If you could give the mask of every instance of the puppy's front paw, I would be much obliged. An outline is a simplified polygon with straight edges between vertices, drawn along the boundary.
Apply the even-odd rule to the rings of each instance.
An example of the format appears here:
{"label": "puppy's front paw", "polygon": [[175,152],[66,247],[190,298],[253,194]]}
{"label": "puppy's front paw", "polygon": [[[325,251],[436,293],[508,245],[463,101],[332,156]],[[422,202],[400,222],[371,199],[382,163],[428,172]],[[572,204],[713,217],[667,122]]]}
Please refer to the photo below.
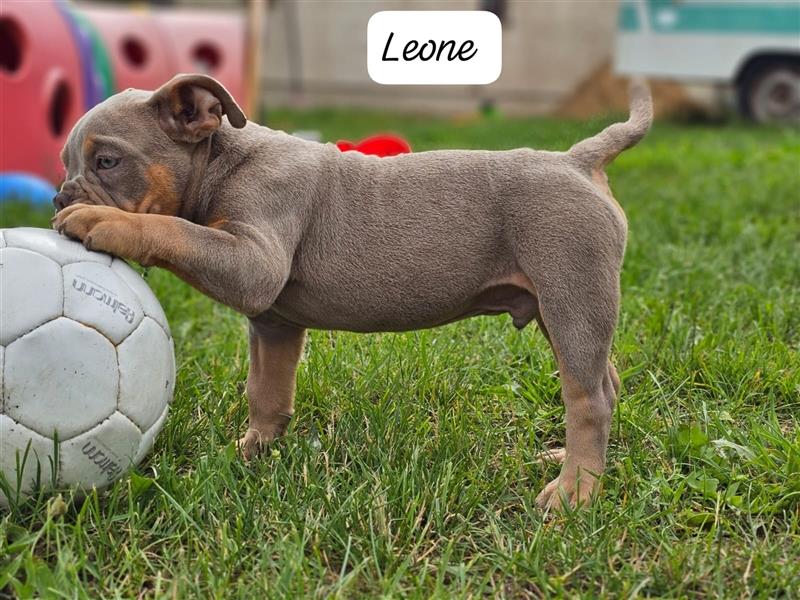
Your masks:
{"label": "puppy's front paw", "polygon": [[80,204],[74,204],[58,212],[52,221],[53,228],[63,234],[81,241],[87,249],[106,252],[127,258],[133,258],[133,251],[128,246],[134,224],[131,215],[115,207]]}
{"label": "puppy's front paw", "polygon": [[251,460],[259,456],[271,440],[271,436],[267,436],[255,429],[248,429],[245,435],[237,441],[237,447],[246,460]]}

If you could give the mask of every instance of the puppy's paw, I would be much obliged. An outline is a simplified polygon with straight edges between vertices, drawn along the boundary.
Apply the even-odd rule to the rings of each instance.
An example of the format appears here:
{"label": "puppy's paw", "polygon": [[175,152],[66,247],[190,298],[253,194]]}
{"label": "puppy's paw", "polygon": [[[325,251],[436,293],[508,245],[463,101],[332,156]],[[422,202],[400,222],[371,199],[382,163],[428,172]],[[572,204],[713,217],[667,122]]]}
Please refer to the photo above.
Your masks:
{"label": "puppy's paw", "polygon": [[544,450],[534,456],[534,462],[541,465],[552,463],[559,464],[563,464],[566,458],[566,452],[565,448],[554,448],[552,449]]}
{"label": "puppy's paw", "polygon": [[52,220],[52,225],[58,232],[81,241],[87,249],[106,252],[127,258],[132,258],[133,253],[129,246],[130,235],[135,226],[132,215],[114,207],[82,204],[74,204],[58,212]]}
{"label": "puppy's paw", "polygon": [[271,440],[271,436],[264,435],[257,430],[252,428],[247,430],[246,434],[237,441],[237,448],[241,453],[245,460],[250,460],[259,456],[265,449],[267,445]]}
{"label": "puppy's paw", "polygon": [[539,508],[546,511],[559,512],[563,511],[567,506],[574,508],[589,506],[599,491],[599,479],[587,472],[582,473],[580,477],[566,475],[563,470],[559,477],[548,483],[536,498],[536,503]]}

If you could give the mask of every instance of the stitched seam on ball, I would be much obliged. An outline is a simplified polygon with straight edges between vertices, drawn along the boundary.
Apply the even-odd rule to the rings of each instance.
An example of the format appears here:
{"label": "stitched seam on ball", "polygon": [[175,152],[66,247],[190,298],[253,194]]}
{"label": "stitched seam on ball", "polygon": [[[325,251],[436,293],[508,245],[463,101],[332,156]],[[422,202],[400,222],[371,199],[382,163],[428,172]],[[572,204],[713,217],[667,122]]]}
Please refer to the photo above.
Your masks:
{"label": "stitched seam on ball", "polygon": [[[48,323],[64,316],[65,297],[66,293],[64,284],[65,280],[63,272],[63,266],[59,265],[59,272],[61,279],[62,286],[61,284],[62,294],[60,312],[56,316],[35,325],[30,329],[21,333],[5,346],[6,349],[14,342],[29,334],[38,328]],[[40,254],[39,256],[52,260],[45,256]]]}
{"label": "stitched seam on ball", "polygon": [[[5,374],[4,370],[5,364],[6,347],[2,346],[3,350],[2,355],[0,362],[0,415],[5,414]],[[0,437],[0,448],[2,448],[2,440]]]}
{"label": "stitched seam on ball", "polygon": [[[161,327],[160,323],[149,314],[140,295],[138,293],[125,279],[125,278],[113,269],[114,260],[118,260],[124,265],[130,267],[127,262],[115,256],[109,266],[119,280],[131,293],[140,305],[142,314],[142,319],[139,323],[128,335],[128,336],[132,335],[134,331],[136,331],[143,321],[145,317],[149,317]],[[145,279],[134,270],[136,276],[140,277],[147,287],[150,288]],[[166,332],[168,337],[170,333]],[[152,296],[155,296],[154,292]],[[157,298],[155,299],[159,302]]]}
{"label": "stitched seam on ball", "polygon": [[[79,326],[96,331],[109,343],[114,347],[117,368],[117,372],[119,373],[119,365],[117,353],[117,345],[104,334],[95,328],[91,326],[62,315],[47,322],[48,323],[63,318],[72,322]],[[90,431],[95,427],[109,419],[117,410],[116,405],[114,411],[103,420],[66,438],[59,438],[59,443],[71,440]],[[42,433],[32,426],[25,424],[25,426],[46,438],[51,434]],[[117,399],[119,395],[119,376],[117,382]],[[34,328],[37,329],[45,324],[44,323]]]}
{"label": "stitched seam on ball", "polygon": [[116,411],[135,428],[141,433],[143,433],[142,430],[137,423],[134,422],[130,417],[120,410]]}
{"label": "stitched seam on ball", "polygon": [[117,412],[124,417],[136,430],[139,433],[138,442],[132,455],[126,457],[128,462],[126,469],[130,470],[135,468],[138,464],[133,460],[138,456],[142,449],[144,441],[145,430],[144,430],[124,413],[119,411]]}
{"label": "stitched seam on ball", "polygon": [[100,421],[95,423],[91,425],[86,429],[79,432],[65,439],[59,438],[59,444],[72,441],[77,438],[88,433],[104,424],[105,422],[109,421],[114,414],[119,411],[115,410],[109,415]]}
{"label": "stitched seam on ball", "polygon": [[[122,376],[120,360],[119,353],[119,346],[115,344],[114,348],[115,352],[115,356],[117,375],[117,385],[115,406],[115,410],[127,418],[127,416],[122,413],[120,408],[120,404]],[[133,332],[132,332],[124,339],[128,339]]]}
{"label": "stitched seam on ball", "polygon": [[[59,439],[58,446],[58,451],[57,455],[58,461],[56,479],[59,485],[62,485],[63,455],[61,451],[61,442]],[[61,265],[62,287],[62,317],[65,318],[64,313],[66,302],[66,279],[64,275],[64,269],[66,265]]]}
{"label": "stitched seam on ball", "polygon": [[4,346],[7,350],[9,346],[27,336],[34,332],[35,330],[61,318],[68,318],[63,315],[63,309],[62,313],[45,321],[36,325],[32,328],[19,335],[11,342]]}

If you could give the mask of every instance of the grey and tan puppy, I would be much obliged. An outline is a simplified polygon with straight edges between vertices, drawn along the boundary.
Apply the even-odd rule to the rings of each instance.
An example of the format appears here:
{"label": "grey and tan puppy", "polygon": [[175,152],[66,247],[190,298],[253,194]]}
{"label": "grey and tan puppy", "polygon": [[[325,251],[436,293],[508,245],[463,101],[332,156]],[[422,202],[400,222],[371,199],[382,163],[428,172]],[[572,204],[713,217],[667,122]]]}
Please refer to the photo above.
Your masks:
{"label": "grey and tan puppy", "polygon": [[248,458],[284,430],[292,414],[296,370],[307,328],[338,329],[362,332],[399,331],[436,326],[473,315],[509,313],[518,329],[535,319],[550,342],[558,362],[566,411],[566,449],[548,452],[548,458],[564,462],[559,476],[538,495],[539,506],[559,508],[563,499],[574,505],[590,501],[605,466],[610,420],[621,382],[609,358],[620,298],[619,277],[626,241],[626,218],[607,185],[604,166],[643,137],[653,120],[650,96],[645,84],[633,84],[630,118],[561,153],[523,149],[504,151],[433,151],[383,158],[341,152],[333,145],[310,142],[249,122],[226,90],[212,78],[180,74],[154,93],[128,89],[90,110],[74,127],[62,154],[68,177],[55,201],[54,227],[91,248],[167,269],[212,298],[250,318],[249,428],[239,445]]}

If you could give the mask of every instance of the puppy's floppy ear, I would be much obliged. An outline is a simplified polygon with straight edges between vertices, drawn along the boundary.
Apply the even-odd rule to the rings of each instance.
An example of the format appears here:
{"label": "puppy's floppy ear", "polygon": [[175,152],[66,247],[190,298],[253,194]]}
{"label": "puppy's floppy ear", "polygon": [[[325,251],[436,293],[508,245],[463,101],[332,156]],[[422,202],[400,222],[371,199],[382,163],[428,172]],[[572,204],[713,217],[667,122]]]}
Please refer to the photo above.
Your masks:
{"label": "puppy's floppy ear", "polygon": [[157,108],[160,127],[174,140],[182,142],[195,143],[205,139],[220,127],[223,115],[227,115],[229,121],[235,128],[243,128],[246,123],[246,117],[229,92],[216,80],[209,76],[198,74],[179,74],[154,92],[149,102]]}

